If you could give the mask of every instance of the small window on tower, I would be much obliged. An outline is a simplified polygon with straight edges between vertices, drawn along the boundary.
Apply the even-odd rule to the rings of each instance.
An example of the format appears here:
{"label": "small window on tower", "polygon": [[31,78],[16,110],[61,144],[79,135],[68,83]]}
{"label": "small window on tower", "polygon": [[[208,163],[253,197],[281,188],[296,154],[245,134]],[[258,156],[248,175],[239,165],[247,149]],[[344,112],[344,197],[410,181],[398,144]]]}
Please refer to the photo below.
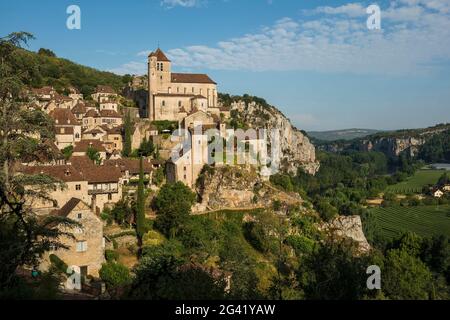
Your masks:
{"label": "small window on tower", "polygon": [[163,63],[161,63],[160,67],[160,71],[164,71],[163,68]]}
{"label": "small window on tower", "polygon": [[164,108],[165,105],[165,100],[163,100],[162,103],[161,103]]}

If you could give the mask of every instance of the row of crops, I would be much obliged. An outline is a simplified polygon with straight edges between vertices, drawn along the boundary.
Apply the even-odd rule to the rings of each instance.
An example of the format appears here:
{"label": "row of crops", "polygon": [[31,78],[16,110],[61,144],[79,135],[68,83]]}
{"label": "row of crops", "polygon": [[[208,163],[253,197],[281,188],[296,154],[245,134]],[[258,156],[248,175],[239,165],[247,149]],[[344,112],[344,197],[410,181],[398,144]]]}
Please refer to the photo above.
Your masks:
{"label": "row of crops", "polygon": [[440,206],[429,206],[403,207],[374,208],[370,210],[375,214],[375,218],[382,236],[388,238],[394,237],[403,232],[411,231],[425,237],[439,235],[446,235],[450,237],[450,205],[444,205]]}

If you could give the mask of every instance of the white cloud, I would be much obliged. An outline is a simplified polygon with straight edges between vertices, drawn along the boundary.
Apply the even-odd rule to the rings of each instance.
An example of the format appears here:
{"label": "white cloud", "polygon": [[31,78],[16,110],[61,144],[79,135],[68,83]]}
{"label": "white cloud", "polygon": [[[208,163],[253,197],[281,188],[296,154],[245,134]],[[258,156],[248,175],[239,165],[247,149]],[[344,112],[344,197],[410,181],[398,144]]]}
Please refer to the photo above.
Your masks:
{"label": "white cloud", "polygon": [[176,66],[183,67],[229,70],[246,70],[257,71],[310,70],[322,72],[347,72],[361,74],[404,74],[428,72],[437,66],[435,61],[450,60],[450,16],[443,11],[446,6],[437,6],[434,0],[402,0],[391,3],[387,8],[382,9],[382,31],[367,30],[365,8],[358,3],[337,7],[320,7],[306,20],[296,20],[287,17],[277,21],[271,26],[262,28],[258,33],[249,34],[219,42],[215,46],[195,45],[169,50],[168,55]]}
{"label": "white cloud", "polygon": [[143,62],[135,61],[133,61],[128,63],[124,64],[119,67],[112,69],[108,70],[111,72],[122,75],[128,74],[135,75],[141,75],[146,73],[147,71],[147,64]]}
{"label": "white cloud", "polygon": [[178,7],[176,6],[185,7],[197,7],[201,5],[203,1],[199,0],[162,0],[161,3],[162,6],[169,8]]}
{"label": "white cloud", "polygon": [[347,15],[353,17],[357,17],[364,16],[366,13],[366,7],[359,3],[352,3],[337,7],[333,7],[325,6],[316,8],[316,9],[312,11],[316,13],[333,14],[340,14]]}

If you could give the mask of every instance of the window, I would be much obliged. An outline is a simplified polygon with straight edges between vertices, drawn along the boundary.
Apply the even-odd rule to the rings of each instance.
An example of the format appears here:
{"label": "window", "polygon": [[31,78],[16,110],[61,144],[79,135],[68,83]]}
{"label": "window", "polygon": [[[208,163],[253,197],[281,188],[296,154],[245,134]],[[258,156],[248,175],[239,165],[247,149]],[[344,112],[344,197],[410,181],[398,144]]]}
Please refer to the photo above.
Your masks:
{"label": "window", "polygon": [[187,92],[187,88],[184,88],[184,94],[188,93]]}
{"label": "window", "polygon": [[165,100],[162,100],[161,106],[162,105],[164,108],[165,104]]}
{"label": "window", "polygon": [[81,190],[81,186],[82,185],[78,184],[75,186],[77,191]]}
{"label": "window", "polygon": [[194,93],[194,87],[192,87],[192,93]]}
{"label": "window", "polygon": [[108,196],[108,200],[110,200],[111,202],[112,198],[112,194],[109,193]]}
{"label": "window", "polygon": [[181,107],[182,105],[181,101],[178,101],[178,107]]}
{"label": "window", "polygon": [[185,176],[184,174],[184,180],[188,179],[187,178],[186,174]]}
{"label": "window", "polygon": [[78,139],[80,138],[80,134],[78,133],[76,133],[75,138]]}
{"label": "window", "polygon": [[76,251],[79,252],[86,252],[87,250],[87,241],[78,241],[76,244]]}
{"label": "window", "polygon": [[184,171],[188,170],[187,169],[185,165],[184,167]]}
{"label": "window", "polygon": [[77,216],[78,219],[82,219],[82,213],[78,213]]}
{"label": "window", "polygon": [[160,66],[160,71],[165,71],[163,69],[163,65],[165,64],[161,63]]}

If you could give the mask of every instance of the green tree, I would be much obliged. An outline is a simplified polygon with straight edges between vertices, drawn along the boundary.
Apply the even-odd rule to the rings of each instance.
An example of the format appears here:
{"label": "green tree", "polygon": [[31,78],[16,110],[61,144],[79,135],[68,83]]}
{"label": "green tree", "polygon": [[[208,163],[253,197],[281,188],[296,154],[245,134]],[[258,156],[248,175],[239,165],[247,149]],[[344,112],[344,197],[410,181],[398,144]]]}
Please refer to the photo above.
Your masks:
{"label": "green tree", "polygon": [[145,136],[144,139],[140,145],[139,149],[138,150],[138,155],[141,156],[148,157],[152,155],[154,151],[154,145],[152,141],[147,139]]}
{"label": "green tree", "polygon": [[407,250],[394,249],[388,251],[386,255],[384,267],[382,271],[382,288],[384,293],[391,299],[405,300],[428,299],[429,297],[430,285],[432,279],[432,275],[427,267],[420,259],[409,254]]}
{"label": "green tree", "polygon": [[145,232],[145,198],[144,181],[143,160],[143,156],[142,158],[141,156],[140,161],[139,181],[138,184],[137,205],[136,216],[136,228],[139,241],[139,243],[142,243],[142,238]]}
{"label": "green tree", "polygon": [[131,283],[131,278],[130,273],[127,267],[119,263],[112,261],[102,264],[102,267],[99,272],[100,278],[106,283],[108,287],[112,288],[116,288],[118,287],[127,285]]}
{"label": "green tree", "polygon": [[124,127],[124,132],[125,136],[123,150],[123,156],[128,157],[131,155],[132,151],[132,141],[131,143],[132,129],[133,125],[132,122],[130,112],[128,111],[125,116]]}
{"label": "green tree", "polygon": [[87,150],[87,154],[88,158],[94,162],[96,163],[94,164],[100,165],[101,163],[101,157],[99,151],[95,149],[96,148],[90,146]]}
{"label": "green tree", "polygon": [[41,111],[28,109],[24,106],[27,102],[24,83],[30,82],[30,72],[18,72],[20,46],[27,43],[34,36],[25,32],[16,32],[0,39],[0,197],[0,254],[2,262],[0,266],[0,297],[7,297],[16,292],[14,288],[21,284],[16,275],[17,267],[25,265],[36,266],[41,256],[52,247],[66,248],[59,240],[61,236],[73,237],[70,233],[62,232],[58,225],[74,226],[78,225],[67,219],[55,216],[38,219],[35,213],[26,204],[26,200],[31,198],[44,200],[50,200],[49,193],[58,185],[62,186],[56,180],[44,175],[29,175],[19,174],[15,171],[18,163],[25,157],[38,159],[36,152],[39,148],[45,148],[43,141],[33,138],[34,136],[49,137],[53,136],[53,128],[51,119]]}
{"label": "green tree", "polygon": [[156,227],[164,234],[168,237],[174,237],[185,223],[191,212],[191,206],[195,203],[196,196],[188,187],[181,182],[177,182],[172,184],[166,184],[163,186],[154,200],[154,205],[157,212]]}
{"label": "green tree", "polygon": [[72,156],[73,150],[73,145],[70,145],[61,150],[63,154],[65,159],[67,160]]}

